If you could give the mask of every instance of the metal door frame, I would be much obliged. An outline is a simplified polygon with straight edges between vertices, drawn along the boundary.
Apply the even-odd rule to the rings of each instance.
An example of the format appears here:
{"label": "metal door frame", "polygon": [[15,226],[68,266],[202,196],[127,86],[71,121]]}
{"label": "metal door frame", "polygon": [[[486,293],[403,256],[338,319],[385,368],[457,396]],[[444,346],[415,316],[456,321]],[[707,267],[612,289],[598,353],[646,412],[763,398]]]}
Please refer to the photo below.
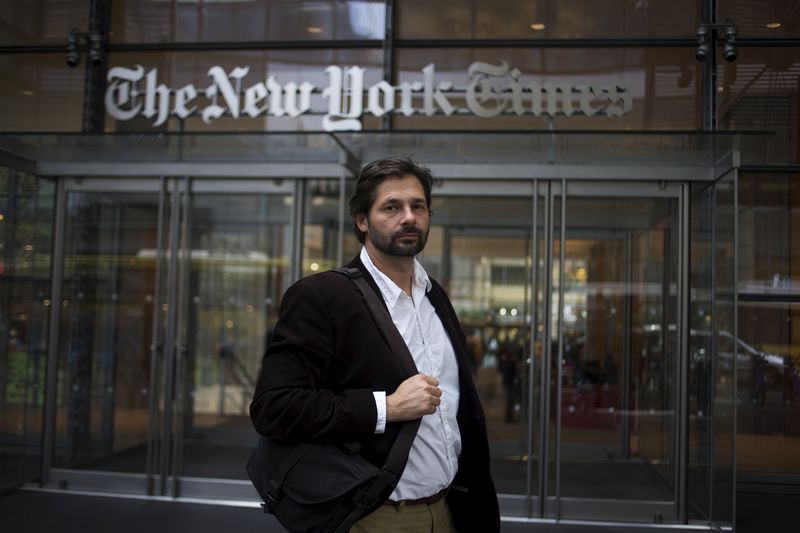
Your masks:
{"label": "metal door frame", "polygon": [[[66,210],[69,194],[75,192],[151,193],[158,195],[158,224],[153,307],[157,309],[167,306],[166,324],[161,324],[160,313],[154,313],[150,339],[149,414],[145,472],[93,471],[54,467],[56,376],[58,366],[61,316],[60,306],[52,305],[50,316],[46,402],[40,486],[76,492],[112,492],[171,498],[196,496],[201,499],[225,500],[234,505],[253,499],[254,492],[248,481],[187,478],[181,477],[183,442],[180,389],[184,377],[180,372],[185,350],[186,289],[190,227],[191,197],[196,193],[240,194],[245,193],[280,193],[292,195],[294,207],[303,203],[304,180],[250,179],[226,179],[222,181],[200,178],[159,176],[137,178],[125,177],[103,178],[64,177],[57,179],[55,226],[59,231],[54,232],[52,302],[62,300]],[[303,244],[294,237],[291,242],[291,258],[300,257]],[[301,227],[292,233],[302,235],[302,219],[293,206],[292,220]],[[292,279],[299,278],[299,265],[292,264]],[[169,262],[170,256],[179,260]]]}

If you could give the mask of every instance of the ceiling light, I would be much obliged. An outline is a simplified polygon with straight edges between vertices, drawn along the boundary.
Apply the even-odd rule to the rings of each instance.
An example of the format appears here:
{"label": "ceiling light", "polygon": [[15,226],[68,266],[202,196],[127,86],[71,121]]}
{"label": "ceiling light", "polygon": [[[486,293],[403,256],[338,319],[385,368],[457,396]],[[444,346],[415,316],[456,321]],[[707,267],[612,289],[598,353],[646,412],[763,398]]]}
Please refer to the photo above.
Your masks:
{"label": "ceiling light", "polygon": [[536,31],[541,31],[545,29],[545,24],[541,23],[534,23],[530,25],[531,28]]}
{"label": "ceiling light", "polygon": [[309,33],[316,34],[322,33],[322,28],[315,26],[309,26],[307,29],[308,34]]}
{"label": "ceiling light", "polygon": [[766,27],[770,29],[777,29],[781,27],[781,23],[779,22],[771,22],[767,24],[766,23]]}

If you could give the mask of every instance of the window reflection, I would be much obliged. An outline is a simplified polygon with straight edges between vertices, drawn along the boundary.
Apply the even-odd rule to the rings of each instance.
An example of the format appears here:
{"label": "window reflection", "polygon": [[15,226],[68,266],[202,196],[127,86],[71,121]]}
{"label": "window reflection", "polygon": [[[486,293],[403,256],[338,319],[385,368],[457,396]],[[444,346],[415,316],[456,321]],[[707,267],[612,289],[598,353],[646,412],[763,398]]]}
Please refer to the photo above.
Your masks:
{"label": "window reflection", "polygon": [[[422,69],[434,64],[433,84],[453,82],[453,90],[445,95],[456,111],[449,116],[440,111],[435,115],[414,114],[410,116],[396,115],[393,119],[394,129],[547,129],[551,127],[558,129],[695,129],[698,125],[700,102],[696,94],[700,81],[692,49],[610,48],[597,48],[587,55],[585,50],[573,48],[545,48],[533,49],[505,48],[419,49],[398,49],[395,76],[397,83],[413,83],[422,80]],[[522,87],[524,113],[517,113],[512,103],[514,80],[508,75],[488,78],[492,94],[479,97],[483,105],[489,108],[500,105],[505,107],[502,112],[491,118],[483,118],[467,112],[466,91],[472,80],[468,70],[476,61],[496,66],[504,63],[519,70],[518,84]],[[531,94],[533,86],[541,87],[547,84],[563,84],[574,87],[567,96],[560,92],[557,112],[535,112]],[[595,112],[589,116],[582,108],[582,95],[579,88],[588,85],[595,89],[589,105]],[[617,114],[608,109],[617,106],[611,95],[611,89],[630,97],[630,106],[621,105]],[[422,94],[415,94],[412,107],[422,109],[424,105]],[[566,99],[574,111],[568,113]],[[544,95],[542,101],[549,101],[550,95]]]}
{"label": "window reflection", "polygon": [[752,48],[738,46],[739,56],[733,64],[720,60],[717,72],[718,84],[717,90],[720,128],[743,131],[766,131],[775,132],[773,136],[751,139],[750,143],[759,142],[754,146],[744,146],[743,151],[745,164],[785,164],[798,161],[797,135],[798,127],[797,101],[800,82],[800,56],[797,48],[786,47]]}
{"label": "window reflection", "polygon": [[584,0],[516,0],[501,2],[490,0],[439,0],[436,9],[431,11],[428,0],[405,0],[398,3],[398,36],[405,39],[438,38],[489,39],[494,38],[543,39],[685,37],[693,36],[699,20],[699,0],[678,0],[670,2],[648,2],[640,0],[592,0],[590,10]]}
{"label": "window reflection", "polygon": [[737,356],[738,384],[738,421],[737,462],[740,469],[750,471],[775,472],[800,472],[800,463],[796,451],[800,442],[800,327],[800,305],[790,303],[742,302],[739,309],[739,323],[740,341]]}
{"label": "window reflection", "polygon": [[293,40],[298,41],[383,39],[385,23],[385,3],[381,0],[315,0],[311,1],[283,0],[204,0],[186,1],[174,0],[159,2],[147,0],[117,1],[112,10],[112,41],[120,43],[186,42],[231,42],[240,41]]}
{"label": "window reflection", "polygon": [[739,292],[744,296],[760,297],[767,296],[788,299],[800,291],[800,236],[797,230],[800,226],[800,212],[796,207],[800,201],[800,173],[748,173],[740,174],[739,181]]}

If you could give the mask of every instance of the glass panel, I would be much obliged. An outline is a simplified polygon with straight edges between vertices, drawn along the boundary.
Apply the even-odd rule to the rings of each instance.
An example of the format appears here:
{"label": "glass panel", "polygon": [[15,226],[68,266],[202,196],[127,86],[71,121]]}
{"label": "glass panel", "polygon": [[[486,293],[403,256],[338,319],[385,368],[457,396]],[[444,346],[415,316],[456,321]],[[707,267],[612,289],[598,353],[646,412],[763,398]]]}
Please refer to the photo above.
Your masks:
{"label": "glass panel", "polygon": [[734,473],[735,463],[734,450],[736,409],[735,404],[736,367],[740,350],[738,341],[736,324],[736,171],[715,183],[714,234],[714,305],[712,312],[716,344],[713,348],[712,382],[714,403],[712,412],[714,444],[713,453],[712,521],[719,526],[731,526],[734,520]]}
{"label": "glass panel", "polygon": [[[339,194],[340,184],[338,180],[308,180],[306,190],[306,202],[305,209],[306,217],[304,231],[302,276],[338,267],[337,260],[340,236],[340,201]],[[351,235],[349,210],[345,210],[346,222],[344,229],[347,235]],[[349,256],[345,256],[345,261],[349,261]]]}
{"label": "glass panel", "polygon": [[582,0],[515,0],[500,2],[489,0],[449,0],[439,1],[435,10],[429,9],[430,4],[424,0],[405,0],[398,3],[398,37],[405,39],[444,38],[473,39],[531,39],[558,38],[562,39],[684,37],[694,36],[699,20],[699,0],[681,0],[673,2],[643,2],[635,0],[595,0],[589,4]]}
{"label": "glass panel", "polygon": [[[38,0],[34,2],[27,0],[5,0],[0,15],[0,45],[5,46],[50,44],[61,45],[65,44],[68,33],[74,28],[88,30],[89,4],[83,0]],[[63,63],[64,56],[60,55]]]}
{"label": "glass panel", "polygon": [[38,478],[41,460],[41,436],[45,386],[50,299],[50,275],[55,186],[53,182],[0,166],[0,413],[0,489]]}
{"label": "glass panel", "polygon": [[157,311],[154,307],[158,213],[158,193],[89,192],[70,192],[67,196],[61,335],[61,349],[59,355],[55,466],[144,473],[147,451],[150,401],[153,391],[149,391],[152,327]]}
{"label": "glass panel", "polygon": [[438,196],[434,193],[432,227],[427,246],[420,260],[430,275],[439,281],[448,293],[467,337],[474,379],[486,414],[492,458],[493,477],[500,493],[526,494],[526,475],[528,412],[537,408],[528,404],[528,372],[531,350],[531,248],[532,198],[474,198],[451,196]]}
{"label": "glass panel", "polygon": [[[433,100],[434,115],[394,116],[394,129],[460,129],[464,130],[547,129],[552,125],[554,129],[663,129],[690,130],[699,127],[700,108],[698,67],[692,49],[632,48],[593,48],[590,53],[580,48],[483,48],[453,49],[397,49],[396,74],[397,84],[423,81],[423,69],[433,64],[433,88],[442,82],[451,82],[454,88],[440,94],[455,110],[448,116],[446,104],[438,99]],[[476,90],[478,103],[491,118],[483,118],[468,110],[467,90],[474,77],[467,73],[474,62],[483,62],[500,69],[498,74],[486,77],[486,93]],[[544,88],[547,83],[566,86],[569,97],[563,92],[546,93]],[[419,93],[412,100],[413,109],[424,109],[423,95]],[[588,84],[595,89],[588,100],[581,92]],[[513,67],[520,71],[516,83],[510,74]],[[539,96],[541,109],[537,110],[534,95]],[[514,103],[518,93],[521,103]],[[547,110],[550,105],[556,109],[552,112]]]}
{"label": "glass panel", "polygon": [[784,164],[800,162],[798,147],[798,98],[800,83],[800,47],[745,47],[738,45],[738,59],[730,63],[720,59],[717,74],[718,84],[718,112],[720,128],[739,131],[758,130],[774,132],[770,137],[745,137],[742,148],[743,164]]}
{"label": "glass panel", "polygon": [[[675,267],[678,233],[677,198],[613,198],[569,197],[566,203],[566,232],[564,274],[562,382],[560,403],[561,413],[561,496],[658,501],[674,500],[675,371],[678,355],[674,338],[677,289]],[[560,268],[556,260],[554,273]],[[661,517],[668,522],[676,518]]]}
{"label": "glass panel", "polygon": [[82,118],[84,69],[78,68],[67,67],[64,54],[38,54],[0,54],[0,71],[14,74],[5,76],[0,88],[0,99],[3,103],[3,111],[0,115],[0,131],[80,131]]}
{"label": "glass panel", "polygon": [[795,0],[718,0],[717,5],[717,20],[731,20],[736,24],[738,37],[753,38],[768,38],[772,39],[785,38],[795,38],[800,36],[800,25],[797,18],[797,4]]}
{"label": "glass panel", "polygon": [[188,322],[186,328],[188,335],[185,376],[187,376],[184,419],[184,475],[198,477],[245,478],[244,466],[257,438],[249,417],[248,408],[272,326],[277,319],[280,298],[289,283],[291,238],[291,196],[282,194],[217,194],[193,194],[191,212],[191,262],[187,296]]}
{"label": "glass panel", "polygon": [[690,317],[689,418],[689,519],[710,520],[719,526],[729,526],[733,523],[734,413],[734,395],[736,376],[735,362],[747,351],[740,339],[736,338],[735,273],[735,172],[709,186],[693,185],[691,213]]}
{"label": "glass panel", "polygon": [[691,241],[690,256],[690,305],[689,318],[690,336],[688,381],[689,385],[688,412],[689,419],[688,478],[688,506],[690,519],[710,519],[711,511],[710,488],[712,452],[712,420],[711,416],[713,400],[712,373],[714,337],[712,320],[713,256],[713,186],[695,183],[692,187],[690,214]]}
{"label": "glass panel", "polygon": [[116,43],[271,41],[291,40],[302,41],[383,39],[385,31],[385,2],[381,0],[249,0],[218,1],[202,0],[189,2],[178,0],[155,2],[151,0],[113,1],[112,16],[112,40]]}
{"label": "glass panel", "polygon": [[[322,118],[328,113],[329,102],[321,93],[331,82],[325,70],[329,65],[356,65],[366,68],[363,78],[365,88],[381,81],[383,54],[381,50],[345,49],[325,49],[319,50],[161,52],[120,52],[109,54],[109,64],[113,67],[137,68],[141,64],[143,76],[134,84],[140,95],[134,104],[119,105],[127,111],[138,105],[140,112],[128,120],[117,120],[107,113],[105,124],[105,132],[194,131],[322,131]],[[249,69],[240,81],[230,81],[240,92],[238,119],[232,115],[231,107],[222,95],[212,101],[226,110],[219,118],[203,121],[201,114],[212,102],[204,91],[214,84],[208,70],[214,66],[221,66],[228,75],[238,67]],[[193,113],[181,120],[173,113],[175,97],[153,97],[152,112],[145,106],[146,76],[156,76],[155,85],[177,90],[191,83],[196,88],[197,96],[188,99],[185,107]],[[266,97],[254,101],[252,114],[247,111],[247,90],[258,83],[265,91],[271,77],[281,86],[283,95],[278,103]],[[300,87],[306,81],[317,88],[310,93],[308,109],[304,107]],[[378,129],[379,123],[376,117],[365,113],[362,119],[363,129]]]}
{"label": "glass panel", "polygon": [[795,206],[800,206],[800,173],[746,173],[739,174],[739,291],[742,295],[755,298],[767,297],[787,300],[800,289],[800,231],[800,210]]}
{"label": "glass panel", "polygon": [[800,304],[784,302],[739,301],[738,388],[738,416],[736,460],[738,471],[757,472],[792,473],[800,472],[800,456],[797,452],[800,447],[800,325]]}

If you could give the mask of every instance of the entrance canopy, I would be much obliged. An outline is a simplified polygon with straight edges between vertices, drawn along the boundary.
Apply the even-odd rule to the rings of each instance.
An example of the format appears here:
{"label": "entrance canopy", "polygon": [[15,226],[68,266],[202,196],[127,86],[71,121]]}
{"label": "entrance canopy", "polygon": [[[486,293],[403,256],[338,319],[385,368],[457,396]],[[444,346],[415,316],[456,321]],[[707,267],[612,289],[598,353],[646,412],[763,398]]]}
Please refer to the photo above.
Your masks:
{"label": "entrance canopy", "polygon": [[571,179],[656,180],[704,181],[713,180],[739,164],[742,133],[666,132],[406,132],[290,133],[79,134],[0,134],[0,162],[43,176],[184,176],[207,177],[301,177],[318,178],[356,175],[363,163],[392,154],[406,154],[429,166],[439,178]]}

